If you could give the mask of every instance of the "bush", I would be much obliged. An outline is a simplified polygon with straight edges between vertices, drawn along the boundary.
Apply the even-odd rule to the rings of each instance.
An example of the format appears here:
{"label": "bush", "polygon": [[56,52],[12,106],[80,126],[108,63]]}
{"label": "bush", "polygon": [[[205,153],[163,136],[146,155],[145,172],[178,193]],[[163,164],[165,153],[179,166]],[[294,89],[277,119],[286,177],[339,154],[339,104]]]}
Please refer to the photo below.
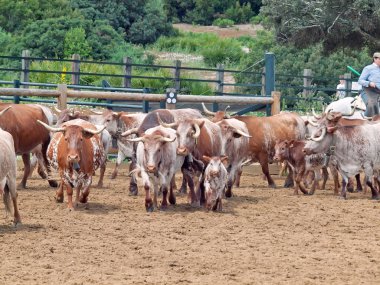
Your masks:
{"label": "bush", "polygon": [[219,18],[213,21],[213,23],[214,26],[217,26],[221,28],[231,27],[235,24],[233,20],[227,19]]}

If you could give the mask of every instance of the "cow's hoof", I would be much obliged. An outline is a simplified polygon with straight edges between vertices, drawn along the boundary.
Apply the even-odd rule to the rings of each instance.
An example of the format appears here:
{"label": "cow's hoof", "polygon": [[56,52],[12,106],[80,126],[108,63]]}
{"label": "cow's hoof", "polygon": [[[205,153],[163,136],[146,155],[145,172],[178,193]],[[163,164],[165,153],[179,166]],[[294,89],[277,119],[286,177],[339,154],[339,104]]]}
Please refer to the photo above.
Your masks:
{"label": "cow's hoof", "polygon": [[352,187],[348,188],[347,186],[347,191],[351,193],[355,192],[354,191],[354,188],[350,188]]}
{"label": "cow's hoof", "polygon": [[363,189],[361,188],[357,188],[356,191],[359,192],[363,192]]}
{"label": "cow's hoof", "polygon": [[170,198],[169,196],[169,202],[171,205],[175,205],[176,203],[176,197],[175,196],[171,196]]}
{"label": "cow's hoof", "polygon": [[338,199],[341,200],[347,200],[347,198],[343,196],[338,196]]}
{"label": "cow's hoof", "polygon": [[80,203],[84,203],[83,204],[88,202],[88,197],[86,196],[87,197],[81,196],[79,200]]}
{"label": "cow's hoof", "polygon": [[98,185],[94,188],[99,188],[100,189],[104,187],[103,184],[103,183],[99,184],[96,184]]}
{"label": "cow's hoof", "polygon": [[113,173],[110,178],[111,179],[116,179],[117,175],[118,174]]}
{"label": "cow's hoof", "polygon": [[151,205],[146,205],[146,211],[149,212],[153,212],[154,211],[154,207],[153,204],[149,204]]}
{"label": "cow's hoof", "polygon": [[378,196],[373,196],[372,195],[371,200],[380,200],[380,197]]}
{"label": "cow's hoof", "polygon": [[199,201],[193,201],[195,202],[191,202],[190,204],[192,207],[196,207],[199,208],[201,206]]}
{"label": "cow's hoof", "polygon": [[57,188],[58,186],[58,185],[57,181],[53,180],[48,180],[48,182],[50,186],[50,187]]}
{"label": "cow's hoof", "polygon": [[231,198],[232,196],[232,191],[226,191],[225,194],[226,199],[227,198]]}
{"label": "cow's hoof", "polygon": [[138,191],[137,190],[135,191],[130,191],[129,194],[131,196],[137,196],[138,195]]}
{"label": "cow's hoof", "polygon": [[[287,182],[284,184],[284,188],[293,188],[294,187],[294,183],[292,182]],[[270,187],[275,188],[276,188],[276,186],[274,183],[273,186],[271,184]]]}
{"label": "cow's hoof", "polygon": [[17,187],[17,189],[26,189],[29,188],[25,185],[27,184],[24,184],[20,183]]}

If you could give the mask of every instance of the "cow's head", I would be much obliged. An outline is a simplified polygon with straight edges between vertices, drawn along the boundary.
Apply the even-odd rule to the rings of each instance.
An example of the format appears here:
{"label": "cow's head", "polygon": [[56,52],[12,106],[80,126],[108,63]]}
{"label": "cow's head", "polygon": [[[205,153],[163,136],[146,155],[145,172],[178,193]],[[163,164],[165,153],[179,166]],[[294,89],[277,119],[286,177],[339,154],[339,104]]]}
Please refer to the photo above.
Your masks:
{"label": "cow's head", "polygon": [[205,183],[208,184],[205,188],[206,206],[207,209],[211,209],[215,203],[219,193],[219,199],[221,193],[226,186],[227,180],[227,173],[226,166],[228,163],[228,157],[226,156],[216,157],[218,156],[210,157],[204,155],[203,158],[208,164],[208,165],[205,171],[206,180]]}
{"label": "cow's head", "polygon": [[168,136],[159,131],[156,131],[151,134],[145,134],[141,137],[130,139],[127,141],[136,142],[140,142],[143,144],[144,154],[144,158],[143,160],[145,165],[144,166],[147,171],[151,173],[157,173],[159,166],[163,161],[166,157],[164,152],[167,143],[175,142],[176,138],[175,136],[171,137]]}
{"label": "cow's head", "polygon": [[304,153],[308,155],[326,152],[331,145],[332,141],[332,135],[338,128],[338,123],[342,116],[341,112],[328,112],[325,117],[320,120],[317,128],[315,129],[306,143],[304,149],[303,148]]}
{"label": "cow's head", "polygon": [[199,138],[201,134],[201,130],[204,125],[205,121],[203,120],[186,120],[179,123],[176,129],[176,132],[178,140],[177,155],[185,156],[192,152],[196,147]]}
{"label": "cow's head", "polygon": [[224,147],[224,152],[227,153],[232,153],[234,150],[235,145],[234,144],[234,140],[242,138],[246,138],[246,142],[248,142],[248,138],[249,138],[253,137],[247,132],[242,131],[240,127],[241,125],[245,125],[244,123],[235,119],[224,119],[216,123],[219,125],[222,135],[222,144]]}
{"label": "cow's head", "polygon": [[228,119],[231,118],[231,115],[227,113],[227,109],[231,107],[229,106],[227,106],[224,111],[221,111],[213,112],[207,109],[207,108],[204,103],[202,103],[203,111],[206,115],[211,116],[212,116],[211,121],[214,122],[218,122],[224,119]]}
{"label": "cow's head", "polygon": [[37,120],[37,122],[44,126],[48,130],[51,132],[61,132],[63,136],[65,148],[67,152],[64,159],[66,159],[68,165],[73,165],[75,169],[80,163],[81,159],[81,152],[84,145],[84,141],[89,139],[93,136],[103,131],[105,127],[97,130],[90,129],[77,125],[70,125],[62,127],[52,127],[48,125],[41,121]]}
{"label": "cow's head", "polygon": [[281,162],[289,157],[289,149],[292,145],[294,141],[293,140],[291,141],[285,140],[283,141],[277,140],[275,146],[275,151],[274,160],[277,161]]}
{"label": "cow's head", "polygon": [[114,112],[114,111],[106,109],[102,112],[92,111],[95,115],[93,115],[89,116],[89,121],[94,124],[96,125],[100,125],[105,126],[107,130],[110,134],[114,136],[117,132],[118,128],[118,124],[120,117],[123,113]]}
{"label": "cow's head", "polygon": [[57,119],[56,126],[59,126],[68,121],[73,120],[79,118],[81,114],[79,111],[75,111],[74,109],[68,109],[60,110],[54,107],[54,111],[57,115]]}

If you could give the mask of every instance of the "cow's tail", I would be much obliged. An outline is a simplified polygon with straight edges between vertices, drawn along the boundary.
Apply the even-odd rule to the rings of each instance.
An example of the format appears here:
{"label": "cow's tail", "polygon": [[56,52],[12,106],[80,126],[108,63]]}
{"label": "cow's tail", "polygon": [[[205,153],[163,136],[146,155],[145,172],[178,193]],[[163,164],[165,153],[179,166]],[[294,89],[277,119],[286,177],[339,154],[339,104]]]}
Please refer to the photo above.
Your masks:
{"label": "cow's tail", "polygon": [[9,188],[7,184],[5,184],[3,196],[3,202],[5,206],[5,208],[6,214],[10,214],[11,212],[11,201],[10,192]]}

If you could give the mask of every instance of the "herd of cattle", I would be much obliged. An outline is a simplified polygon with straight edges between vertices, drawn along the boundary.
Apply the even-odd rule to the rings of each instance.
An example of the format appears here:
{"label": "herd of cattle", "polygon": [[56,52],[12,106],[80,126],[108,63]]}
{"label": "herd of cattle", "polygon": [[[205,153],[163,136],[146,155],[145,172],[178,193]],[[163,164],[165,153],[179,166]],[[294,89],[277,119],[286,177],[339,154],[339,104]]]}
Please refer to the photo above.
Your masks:
{"label": "herd of cattle", "polygon": [[[362,189],[359,172],[364,171],[366,185],[370,187],[373,199],[378,199],[378,191],[373,181],[380,185],[380,143],[380,125],[375,118],[366,118],[361,114],[363,107],[357,104],[355,98],[346,98],[329,106],[322,115],[302,116],[287,111],[270,117],[242,116],[231,116],[225,111],[211,112],[203,105],[205,117],[197,109],[156,110],[147,114],[119,112],[108,110],[86,114],[71,109],[61,110],[35,104],[21,105],[4,103],[0,104],[0,188],[6,210],[10,211],[12,200],[15,225],[21,221],[17,205],[16,178],[16,155],[21,155],[24,165],[24,173],[19,187],[25,188],[28,178],[37,164],[40,177],[48,180],[50,186],[57,187],[56,202],[63,202],[66,189],[68,208],[73,209],[78,202],[87,203],[94,172],[100,167],[98,187],[102,187],[108,152],[112,144],[112,138],[117,138],[118,158],[111,179],[117,177],[119,165],[127,157],[131,158],[129,191],[133,196],[138,194],[137,178],[141,178],[145,193],[145,207],[148,212],[158,207],[158,193],[162,194],[161,208],[165,209],[169,204],[175,204],[175,174],[181,171],[183,179],[179,192],[188,193],[189,201],[194,206],[204,205],[207,209],[222,210],[222,198],[232,196],[233,185],[239,186],[243,166],[250,162],[259,162],[269,187],[277,187],[270,174],[268,164],[277,161],[286,162],[289,171],[284,186],[295,187],[295,193],[313,194],[322,175],[324,179],[323,189],[330,172],[334,178],[335,194],[339,194],[338,172],[342,177],[341,197],[346,198],[346,190],[352,189],[351,178],[356,177],[358,191]],[[59,183],[52,178],[51,168],[59,173]],[[312,185],[310,191],[306,190],[311,179]],[[76,195],[74,204],[72,196],[75,189]]]}

